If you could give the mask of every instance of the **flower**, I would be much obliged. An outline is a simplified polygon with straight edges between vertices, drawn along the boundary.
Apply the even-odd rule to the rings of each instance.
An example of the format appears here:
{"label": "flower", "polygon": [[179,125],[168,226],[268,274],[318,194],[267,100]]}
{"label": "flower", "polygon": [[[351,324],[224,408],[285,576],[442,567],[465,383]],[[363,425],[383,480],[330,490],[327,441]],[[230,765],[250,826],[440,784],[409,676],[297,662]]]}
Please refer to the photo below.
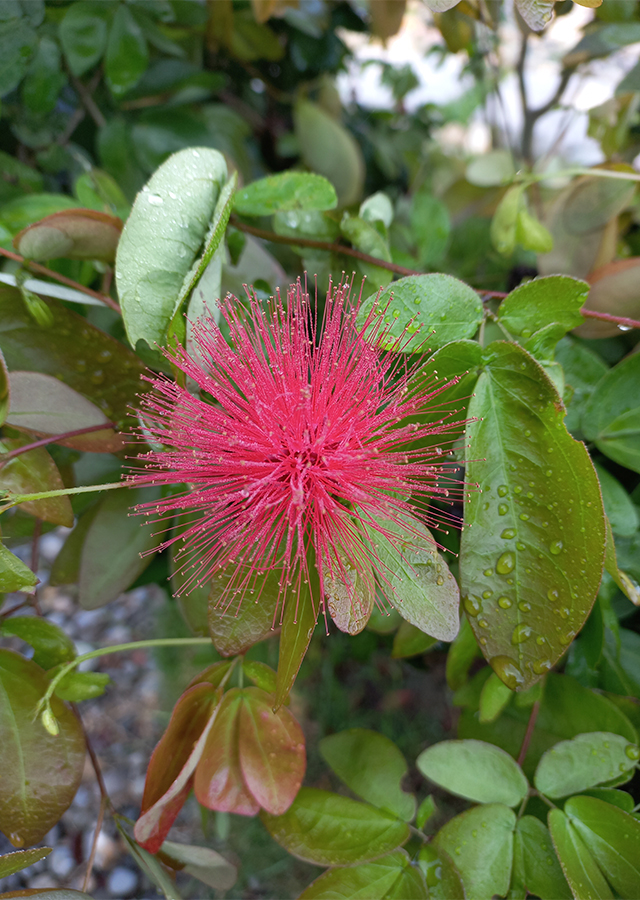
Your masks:
{"label": "flower", "polygon": [[[227,339],[212,317],[193,324],[191,351],[180,347],[166,352],[173,365],[185,375],[186,387],[162,375],[151,378],[155,390],[141,397],[142,433],[155,448],[140,457],[145,466],[129,478],[133,485],[156,484],[178,487],[159,501],[140,506],[137,512],[158,513],[161,520],[180,514],[183,527],[159,545],[162,550],[177,540],[190,571],[186,588],[204,584],[223,569],[231,573],[227,600],[256,586],[261,576],[275,569],[282,572],[281,585],[294,585],[294,594],[309,577],[310,553],[314,553],[319,582],[319,605],[343,630],[355,632],[365,625],[375,597],[374,572],[383,588],[389,571],[371,537],[381,536],[395,546],[399,541],[394,522],[416,538],[424,538],[424,527],[413,517],[417,510],[427,522],[429,501],[449,494],[445,453],[433,444],[435,436],[451,443],[460,431],[460,422],[438,397],[449,386],[424,375],[424,363],[410,364],[404,349],[408,333],[383,352],[378,345],[390,346],[390,330],[381,311],[374,310],[362,325],[355,324],[360,302],[352,303],[347,283],[330,289],[320,317],[299,281],[289,289],[286,306],[278,295],[265,309],[254,296],[245,307],[230,296],[218,305],[230,333]],[[187,389],[193,383],[199,396]]]}

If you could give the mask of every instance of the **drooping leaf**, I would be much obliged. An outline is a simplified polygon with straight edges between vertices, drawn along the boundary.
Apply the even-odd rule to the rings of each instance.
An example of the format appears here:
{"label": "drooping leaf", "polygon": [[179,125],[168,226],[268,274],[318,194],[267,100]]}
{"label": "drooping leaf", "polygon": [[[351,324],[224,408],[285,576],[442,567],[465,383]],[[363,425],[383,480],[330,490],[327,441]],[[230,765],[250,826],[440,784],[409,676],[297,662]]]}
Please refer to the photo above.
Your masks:
{"label": "drooping leaf", "polygon": [[284,703],[288,697],[307,651],[317,623],[319,609],[315,598],[319,596],[318,575],[314,565],[309,565],[309,585],[303,585],[299,598],[291,595],[285,603],[283,624],[280,638],[275,701],[276,708]]}
{"label": "drooping leaf", "polygon": [[220,854],[207,847],[177,843],[170,841],[164,841],[161,848],[162,857],[169,860],[187,874],[220,891],[229,890],[235,883],[237,879],[237,868]]}
{"label": "drooping leaf", "polygon": [[115,216],[89,209],[68,209],[53,214],[25,228],[14,237],[14,245],[19,253],[27,258],[38,261],[63,257],[74,259],[98,259],[111,264],[115,258],[115,253],[122,229],[122,221]]}
{"label": "drooping leaf", "polygon": [[610,884],[621,897],[632,897],[637,893],[640,886],[640,821],[617,807],[592,797],[578,796],[569,799],[565,805],[564,812],[594,858]]}
{"label": "drooping leaf", "polygon": [[398,850],[375,861],[356,866],[331,869],[318,878],[300,894],[299,900],[327,900],[338,897],[351,898],[355,900],[387,900],[392,897],[407,900],[426,900],[428,895],[426,886],[419,870],[412,867],[408,854],[403,850]]}
{"label": "drooping leaf", "polygon": [[0,544],[0,591],[4,592],[23,591],[27,593],[32,593],[38,581],[37,575],[17,557],[7,549],[4,545]]}
{"label": "drooping leaf", "polygon": [[386,736],[367,729],[354,728],[323,738],[318,746],[325,761],[349,788],[362,799],[381,809],[391,813],[408,822],[413,819],[416,809],[415,797],[401,789],[401,783],[408,770],[404,757],[396,745]]}
{"label": "drooping leaf", "polygon": [[515,837],[514,860],[521,860],[522,870],[521,875],[523,883],[528,891],[546,900],[572,900],[572,894],[557,858],[548,828],[539,819],[526,814],[517,823]]}
{"label": "drooping leaf", "polygon": [[0,627],[0,633],[7,635],[14,635],[29,644],[34,650],[33,661],[42,668],[46,670],[70,661],[77,656],[74,643],[59,626],[39,616],[14,616],[3,621]]}
{"label": "drooping leaf", "polygon": [[51,710],[60,731],[54,737],[44,727],[39,717],[34,718],[34,712],[48,685],[48,679],[43,669],[34,663],[9,650],[0,650],[0,756],[3,762],[3,776],[0,782],[0,828],[16,848],[36,843],[49,831],[72,802],[83,772],[85,752],[85,742],[80,724],[74,713],[57,698],[51,699]]}
{"label": "drooping leaf", "polygon": [[565,877],[575,898],[582,900],[613,900],[613,894],[594,858],[582,840],[578,832],[564,812],[558,809],[552,809],[548,817],[549,831]]}
{"label": "drooping leaf", "polygon": [[341,631],[353,635],[360,633],[366,625],[374,607],[376,588],[372,565],[367,556],[352,546],[347,553],[340,547],[338,554],[331,552],[330,561],[331,565],[323,563],[323,580],[326,608],[333,621]]}
{"label": "drooping leaf", "polygon": [[451,819],[437,834],[434,840],[435,849],[444,851],[450,856],[461,875],[466,895],[481,900],[489,900],[495,895],[505,896],[509,887],[513,856],[513,842],[516,819],[515,813],[506,806],[499,804],[489,804],[484,806],[475,807]]}
{"label": "drooping leaf", "polygon": [[513,807],[520,803],[526,795],[529,786],[526,778],[517,763],[502,749],[477,740],[442,741],[423,751],[418,758],[416,764],[421,773],[431,781],[448,791],[478,803],[497,803]]}
{"label": "drooping leaf", "polygon": [[280,211],[300,210],[307,211],[316,210],[321,211],[335,208],[337,204],[336,192],[330,181],[320,175],[302,172],[288,171],[254,181],[239,191],[235,198],[235,208],[238,213],[249,216],[265,216]]}
{"label": "drooping leaf", "polygon": [[209,629],[215,648],[224,656],[232,656],[244,652],[254,644],[276,634],[278,601],[282,602],[279,572],[271,572],[261,576],[253,591],[239,597],[228,591],[228,586],[235,573],[235,566],[231,565],[214,577],[211,582],[209,595],[208,618]]}
{"label": "drooping leaf", "polygon": [[482,304],[477,293],[467,285],[451,276],[442,274],[429,274],[401,278],[380,295],[374,294],[364,301],[359,310],[357,323],[361,328],[374,307],[384,318],[384,322],[388,327],[388,332],[383,346],[394,347],[397,341],[404,336],[401,348],[404,353],[434,351],[448,343],[473,337],[482,319]]}
{"label": "drooping leaf", "polygon": [[109,674],[96,672],[80,672],[76,670],[67,673],[57,684],[54,692],[56,696],[63,700],[71,702],[77,702],[102,696],[110,682]]}
{"label": "drooping leaf", "polygon": [[293,804],[283,816],[272,816],[265,812],[261,813],[261,818],[270,835],[291,854],[306,861],[326,866],[351,865],[373,859],[395,850],[405,843],[409,836],[408,826],[393,816],[364,803],[318,789],[302,787]]}
{"label": "drooping leaf", "polygon": [[52,852],[52,848],[46,847],[28,849],[26,850],[20,850],[0,856],[0,878],[5,878],[32,865],[34,863],[45,858]]}
{"label": "drooping leaf", "polygon": [[604,540],[604,516],[597,478],[585,447],[570,436],[563,423],[563,408],[555,390],[535,361],[518,346],[497,341],[485,351],[486,364],[469,407],[469,415],[478,419],[469,423],[466,478],[480,489],[471,493],[465,509],[465,527],[462,535],[460,565],[463,604],[483,653],[506,685],[514,689],[525,689],[553,666],[585,621],[597,594],[602,573]]}
{"label": "drooping leaf", "polygon": [[631,778],[640,754],[640,750],[636,744],[631,744],[623,736],[606,732],[590,732],[559,743],[544,753],[537,767],[534,779],[536,788],[542,793],[553,799],[570,795],[620,777],[621,772]]}
{"label": "drooping leaf", "polygon": [[[64,485],[57,467],[49,454],[43,446],[19,455],[11,459],[0,468],[0,490],[6,490],[16,494],[30,494],[63,489]],[[36,501],[26,502],[18,506],[38,518],[56,525],[71,527],[74,521],[73,513],[68,496],[59,496]],[[25,435],[18,438],[7,438],[2,441],[3,448],[8,452],[27,445],[31,439]]]}
{"label": "drooping leaf", "polygon": [[79,570],[79,603],[86,609],[95,609],[113,600],[130,586],[149,564],[152,558],[151,550],[157,543],[157,539],[148,527],[144,527],[138,517],[129,515],[130,510],[135,504],[153,501],[160,498],[160,489],[154,487],[110,491],[101,501],[89,525],[83,544]]}
{"label": "drooping leaf", "polygon": [[585,436],[594,442],[600,451],[616,462],[636,472],[640,472],[640,360],[639,354],[632,354],[606,373],[596,386],[585,407],[582,417],[582,426]]}

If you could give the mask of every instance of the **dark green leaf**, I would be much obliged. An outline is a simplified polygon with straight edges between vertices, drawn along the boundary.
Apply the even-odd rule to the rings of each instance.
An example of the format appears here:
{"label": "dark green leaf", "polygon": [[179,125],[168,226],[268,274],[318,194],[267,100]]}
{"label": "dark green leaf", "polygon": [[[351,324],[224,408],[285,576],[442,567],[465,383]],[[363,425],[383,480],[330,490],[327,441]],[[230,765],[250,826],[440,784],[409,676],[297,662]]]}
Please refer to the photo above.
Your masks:
{"label": "dark green leaf", "polygon": [[409,622],[403,620],[394,638],[391,656],[395,659],[400,658],[407,658],[425,653],[437,643],[437,639],[425,633]]}
{"label": "dark green leaf", "polygon": [[594,442],[600,451],[615,461],[639,473],[640,470],[640,354],[633,354],[626,358],[612,369],[598,382],[585,407],[582,418],[582,427],[586,437]]}
{"label": "dark green leaf", "polygon": [[[631,601],[635,605],[640,605],[640,586],[634,578],[626,572],[619,568],[617,558],[617,552],[613,535],[610,523],[607,517],[606,522],[606,538],[605,567],[606,571],[620,589]],[[627,566],[631,560],[627,559]],[[631,558],[635,559],[635,555]]]}
{"label": "dark green leaf", "polygon": [[0,98],[14,89],[19,84],[26,72],[37,42],[36,33],[22,17],[0,22]]}
{"label": "dark green leaf", "polygon": [[272,837],[291,854],[306,861],[326,866],[351,865],[373,859],[395,850],[409,838],[409,827],[394,816],[378,810],[367,804],[314,788],[302,787],[293,804],[284,815],[275,817],[263,812],[261,818]]}
{"label": "dark green leaf", "polygon": [[613,900],[613,895],[598,866],[569,818],[560,809],[552,809],[548,816],[549,829],[564,875],[570,886],[574,897],[580,900]]}
{"label": "dark green leaf", "polygon": [[483,653],[504,682],[513,689],[522,689],[532,684],[555,664],[582,626],[596,597],[602,575],[604,539],[604,516],[597,477],[584,444],[576,442],[564,428],[562,404],[556,392],[536,362],[518,345],[496,342],[485,351],[486,364],[469,407],[468,442],[466,479],[481,489],[471,493],[465,511],[465,524],[461,544],[460,570],[464,605]]}
{"label": "dark green leaf", "polygon": [[417,246],[421,266],[432,267],[442,260],[448,245],[451,228],[450,216],[446,205],[423,186],[412,198],[410,217],[412,233]]}
{"label": "dark green leaf", "polygon": [[513,692],[493,671],[482,687],[479,703],[479,720],[481,723],[494,721],[497,718],[513,698]]}
{"label": "dark green leaf", "polygon": [[100,507],[99,502],[89,508],[79,519],[73,531],[69,534],[53,564],[49,578],[49,583],[53,586],[75,583],[79,576],[83,544],[89,527]]}
{"label": "dark green leaf", "polygon": [[357,796],[377,807],[391,813],[408,822],[414,818],[416,807],[415,798],[401,789],[401,783],[408,770],[406,762],[399,748],[386,736],[367,729],[354,728],[323,738],[319,745],[321,754],[330,767]]}
{"label": "dark green leaf", "polygon": [[20,559],[8,550],[4,545],[0,544],[0,592],[4,592],[23,591],[27,593],[32,593],[38,581],[37,575],[30,570]]}
{"label": "dark green leaf", "polygon": [[0,878],[5,878],[12,874],[30,866],[34,863],[46,857],[52,852],[52,848],[46,847],[21,850],[6,854],[0,857]]}
{"label": "dark green leaf", "polygon": [[1,633],[7,635],[15,635],[28,644],[34,649],[33,661],[42,668],[46,670],[70,661],[77,656],[74,643],[59,626],[41,617],[35,616],[14,616],[4,621],[0,629]]}
{"label": "dark green leaf", "polygon": [[523,882],[529,892],[534,894],[544,900],[571,900],[572,894],[564,876],[556,855],[549,831],[540,820],[532,816],[525,816],[517,822],[515,838],[515,858],[521,857],[523,870],[522,874]]}
{"label": "dark green leaf", "polygon": [[337,900],[337,898],[350,898],[362,900],[386,900],[393,897],[402,900],[427,900],[427,890],[419,870],[412,868],[408,854],[403,850],[398,850],[373,862],[343,868],[331,869],[315,880],[300,896],[297,900]]}
{"label": "dark green leaf", "polygon": [[[64,485],[59,472],[52,458],[44,447],[39,447],[17,456],[5,463],[0,470],[0,490],[6,490],[16,494],[30,494],[63,489]],[[74,521],[71,505],[68,496],[59,496],[20,504],[20,508],[34,516],[52,524],[71,527]],[[12,451],[29,443],[32,439],[26,435],[19,438],[2,440],[2,448],[7,451]]]}
{"label": "dark green leaf", "polygon": [[416,764],[421,773],[431,781],[452,793],[478,803],[496,803],[514,807],[523,800],[528,790],[528,782],[521,769],[504,750],[477,740],[441,741],[422,752],[418,758]]}
{"label": "dark green leaf", "polygon": [[337,197],[333,185],[324,177],[310,173],[289,171],[267,177],[252,182],[237,193],[234,202],[236,211],[245,216],[265,216],[279,211],[300,210],[305,211],[334,209],[337,204]]}
{"label": "dark green leaf", "polygon": [[[340,229],[343,235],[358,250],[371,256],[391,262],[391,253],[387,241],[372,223],[361,218],[345,213],[340,224]],[[377,289],[387,286],[393,277],[391,272],[369,262],[359,261],[358,266],[368,279],[370,284]]]}
{"label": "dark green leaf", "polygon": [[92,0],[79,0],[68,7],[59,27],[59,36],[69,67],[74,75],[81,76],[91,68],[101,59],[107,44],[107,22],[109,14],[109,4]]}
{"label": "dark green leaf", "polygon": [[19,197],[4,204],[0,208],[0,221],[12,234],[16,234],[27,226],[61,210],[77,208],[77,202],[71,198],[61,194],[43,194],[31,194],[23,197]]}
{"label": "dark green leaf", "polygon": [[59,94],[66,81],[66,77],[61,70],[61,54],[57,43],[49,37],[42,36],[35,56],[31,63],[30,67],[22,87],[22,99],[26,107],[37,115],[50,113],[55,107]]}
{"label": "dark green leaf", "polygon": [[105,79],[114,97],[118,98],[125,94],[138,82],[148,65],[149,55],[147,43],[143,32],[127,5],[120,4],[116,9],[110,28],[105,57]]}
{"label": "dark green leaf", "polygon": [[447,684],[453,690],[458,690],[466,683],[470,666],[476,658],[481,654],[475,636],[465,616],[461,623],[460,631],[451,645],[447,654],[446,671]]}
{"label": "dark green leaf", "polygon": [[619,778],[622,772],[630,778],[640,755],[640,750],[636,744],[632,744],[620,735],[604,732],[590,732],[559,743],[544,753],[537,767],[534,779],[536,788],[542,793],[553,799],[567,796],[609,781]]}
{"label": "dark green leaf", "polygon": [[80,723],[74,713],[57,698],[51,699],[51,711],[60,731],[53,737],[43,726],[40,717],[34,718],[34,712],[48,685],[47,675],[38,665],[8,650],[0,650],[0,757],[3,763],[3,776],[0,782],[0,828],[17,848],[39,842],[53,826],[71,803],[81,779],[84,765],[85,743]]}
{"label": "dark green leaf", "polygon": [[567,415],[565,421],[568,430],[575,432],[579,430],[583,410],[595,386],[608,370],[604,361],[594,352],[575,340],[565,336],[558,344],[555,351],[555,358],[562,365],[568,390],[565,394],[564,400],[567,407]]}
{"label": "dark green leaf", "polygon": [[640,887],[640,821],[618,808],[593,797],[577,796],[569,799],[565,805],[565,813],[602,870],[611,885],[621,897],[632,898],[636,896]]}
{"label": "dark green leaf", "polygon": [[399,339],[403,339],[401,349],[405,352],[434,351],[448,343],[473,337],[483,317],[482,303],[476,292],[467,285],[451,276],[442,274],[431,274],[405,277],[397,281],[380,295],[374,294],[361,305],[358,315],[358,324],[361,328],[374,307],[389,328],[382,345],[394,348]]}
{"label": "dark green leaf", "polygon": [[280,641],[277,673],[276,706],[282,705],[288,697],[308,648],[316,626],[319,608],[317,599],[319,595],[318,575],[315,566],[309,562],[309,575],[310,585],[302,587],[299,597],[290,596],[285,604]]}
{"label": "dark green leaf", "polygon": [[265,574],[256,585],[253,596],[249,591],[246,596],[238,598],[229,589],[229,585],[236,572],[236,566],[230,565],[212,579],[210,587],[208,619],[209,631],[216,649],[224,656],[232,656],[244,652],[254,644],[275,634],[279,623],[277,612],[279,600],[282,601],[280,585],[280,573],[272,572]]}
{"label": "dark green leaf", "polygon": [[509,887],[513,856],[513,841],[516,817],[512,810],[500,804],[490,804],[485,806],[475,807],[449,821],[437,834],[434,840],[435,850],[446,852],[454,862],[461,875],[466,895],[478,900],[488,900],[495,895],[505,896]]}
{"label": "dark green leaf", "polygon": [[614,533],[624,537],[631,537],[637,530],[640,523],[637,510],[623,486],[613,475],[600,465],[594,464],[598,477],[603,497],[604,508]]}

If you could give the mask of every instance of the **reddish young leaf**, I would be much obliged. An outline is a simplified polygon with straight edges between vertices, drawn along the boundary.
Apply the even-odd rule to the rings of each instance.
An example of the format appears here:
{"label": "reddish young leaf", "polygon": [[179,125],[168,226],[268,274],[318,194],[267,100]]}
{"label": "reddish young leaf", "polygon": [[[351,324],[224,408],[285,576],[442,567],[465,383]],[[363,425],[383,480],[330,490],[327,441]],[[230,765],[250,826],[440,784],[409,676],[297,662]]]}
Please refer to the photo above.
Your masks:
{"label": "reddish young leaf", "polygon": [[181,697],[174,708],[168,727],[153,753],[148,767],[142,803],[142,813],[134,828],[135,838],[142,847],[152,853],[157,852],[192,788],[193,773],[202,754],[209,731],[215,719],[218,707],[216,703],[217,695],[210,683],[202,683],[189,688]]}
{"label": "reddish young leaf", "polygon": [[54,697],[51,701],[51,709],[60,731],[55,737],[46,731],[39,717],[34,719],[34,712],[48,685],[48,679],[41,667],[14,652],[2,649],[0,653],[0,759],[2,763],[2,776],[0,780],[0,829],[17,848],[36,843],[50,830],[71,803],[81,779],[85,755],[85,743],[80,724],[74,713],[61,701]]}
{"label": "reddish young leaf", "polygon": [[224,656],[231,656],[243,653],[254,644],[275,634],[274,623],[280,592],[281,573],[275,572],[268,573],[263,577],[259,591],[259,596],[245,596],[239,606],[235,597],[225,597],[225,591],[235,571],[235,566],[229,566],[212,580],[209,598],[208,620],[211,637],[218,652]]}
{"label": "reddish young leaf", "polygon": [[195,775],[194,788],[197,801],[209,809],[251,816],[258,812],[259,804],[248,791],[243,779],[239,761],[238,744],[238,720],[244,692],[238,689],[231,689],[225,696],[220,706],[215,726],[210,732]]}
{"label": "reddish young leaf", "polygon": [[188,688],[201,684],[206,683],[215,687],[219,686],[229,670],[232,664],[232,660],[225,660],[213,663],[192,679],[188,686]]}
{"label": "reddish young leaf", "polygon": [[295,798],[304,777],[306,762],[304,735],[298,723],[288,709],[282,707],[273,713],[273,696],[255,686],[244,690],[239,716],[238,742],[241,771],[249,791],[262,808],[274,815],[281,815],[287,810]]}

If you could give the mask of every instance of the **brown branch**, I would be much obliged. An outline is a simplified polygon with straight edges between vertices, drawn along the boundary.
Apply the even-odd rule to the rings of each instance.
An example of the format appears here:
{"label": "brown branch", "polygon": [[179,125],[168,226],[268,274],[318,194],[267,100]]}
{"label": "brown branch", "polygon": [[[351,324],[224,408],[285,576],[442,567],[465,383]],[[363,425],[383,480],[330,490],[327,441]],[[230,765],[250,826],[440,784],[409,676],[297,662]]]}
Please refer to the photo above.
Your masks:
{"label": "brown branch", "polygon": [[640,321],[626,317],[616,316],[608,313],[582,308],[580,311],[582,315],[589,318],[593,318],[614,323],[627,329],[640,329]]}
{"label": "brown branch", "polygon": [[99,425],[95,425],[55,435],[49,436],[14,449],[5,454],[0,453],[0,467],[12,459],[29,451],[53,443],[57,443],[62,440],[111,428],[115,428],[114,422],[106,422]]}
{"label": "brown branch", "polygon": [[103,796],[101,798],[97,820],[94,832],[89,856],[87,862],[87,866],[81,890],[86,893],[87,892],[96,854],[98,841],[104,819],[105,812],[109,801],[107,797]]}
{"label": "brown branch", "polygon": [[343,254],[369,263],[397,274],[408,276],[413,275],[420,275],[425,273],[411,269],[378,258],[342,244],[311,239],[279,235],[274,232],[252,226],[238,220],[233,216],[231,221],[232,225],[242,231],[271,242],[308,247]]}
{"label": "brown branch", "polygon": [[101,797],[101,801],[95,830],[84,879],[82,890],[86,892],[93,867],[98,840],[106,810],[112,808],[112,803],[105,786],[100,764],[79,711],[76,703],[71,703],[71,706],[79,721],[85,740],[87,751],[93,767]]}
{"label": "brown branch", "polygon": [[33,272],[44,275],[96,299],[117,312],[121,312],[120,307],[117,302],[107,295],[93,290],[36,262],[26,259],[18,254],[0,247],[0,254],[8,258],[18,262],[24,267]]}
{"label": "brown branch", "polygon": [[[88,87],[83,84],[78,77],[71,75],[71,82],[84,107],[91,117],[96,125],[101,128],[106,124],[106,119],[93,99],[92,94],[97,84],[95,75]],[[99,82],[102,73],[99,69],[96,74]]]}
{"label": "brown branch", "polygon": [[518,765],[522,766],[526,756],[534,731],[540,707],[540,700],[534,702],[531,711],[525,734],[517,760]]}

